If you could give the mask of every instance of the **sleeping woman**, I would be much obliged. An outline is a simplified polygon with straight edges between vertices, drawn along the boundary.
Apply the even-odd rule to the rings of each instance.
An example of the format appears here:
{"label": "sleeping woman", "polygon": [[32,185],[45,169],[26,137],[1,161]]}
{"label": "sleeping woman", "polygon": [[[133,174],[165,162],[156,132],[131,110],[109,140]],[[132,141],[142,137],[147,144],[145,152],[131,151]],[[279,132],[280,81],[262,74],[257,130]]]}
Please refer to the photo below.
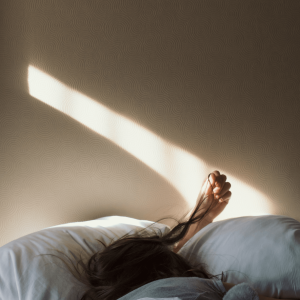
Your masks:
{"label": "sleeping woman", "polygon": [[[170,232],[164,235],[160,232],[150,233],[143,230],[130,235],[126,235],[106,246],[102,243],[105,249],[94,254],[85,265],[81,259],[75,268],[76,272],[69,269],[87,288],[80,300],[96,299],[107,300],[119,300],[158,299],[181,300],[222,299],[228,300],[235,299],[266,299],[274,299],[260,296],[253,290],[251,295],[246,297],[232,297],[228,291],[235,285],[223,282],[223,273],[221,280],[208,272],[204,264],[193,266],[185,259],[177,253],[187,241],[203,228],[209,224],[225,209],[231,197],[231,184],[226,181],[227,177],[218,171],[211,172],[203,184],[194,209],[189,215],[184,216]],[[83,272],[79,271],[78,264],[82,266]]]}

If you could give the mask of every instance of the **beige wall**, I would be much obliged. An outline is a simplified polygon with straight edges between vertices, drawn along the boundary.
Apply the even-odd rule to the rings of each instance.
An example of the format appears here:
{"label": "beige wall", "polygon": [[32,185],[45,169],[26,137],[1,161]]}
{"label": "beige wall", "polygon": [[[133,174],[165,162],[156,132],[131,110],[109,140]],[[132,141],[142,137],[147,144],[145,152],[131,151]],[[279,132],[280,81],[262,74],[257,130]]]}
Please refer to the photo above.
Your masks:
{"label": "beige wall", "polygon": [[[233,196],[225,212],[217,219],[260,214],[277,214],[289,216],[300,221],[300,177],[299,173],[300,153],[300,84],[300,36],[299,1],[274,0],[260,1],[216,0],[196,1],[106,1],[98,0],[82,1],[72,0],[32,1],[8,0],[2,3],[1,47],[0,170],[1,174],[0,189],[0,246],[23,235],[57,224],[93,219],[109,215],[119,215],[155,221],[167,215],[179,217],[194,205],[200,185],[207,174],[216,169],[226,174],[232,185]],[[57,103],[68,103],[65,112],[50,106],[30,94],[28,82],[28,66],[34,67],[59,82],[66,90],[42,89],[45,96]],[[87,99],[95,100],[96,123],[105,117],[99,113],[110,115],[109,128],[105,137],[99,124],[97,132],[65,113],[72,111],[76,95],[82,98],[76,114],[91,114],[82,103]],[[32,84],[39,85],[37,76]]]}

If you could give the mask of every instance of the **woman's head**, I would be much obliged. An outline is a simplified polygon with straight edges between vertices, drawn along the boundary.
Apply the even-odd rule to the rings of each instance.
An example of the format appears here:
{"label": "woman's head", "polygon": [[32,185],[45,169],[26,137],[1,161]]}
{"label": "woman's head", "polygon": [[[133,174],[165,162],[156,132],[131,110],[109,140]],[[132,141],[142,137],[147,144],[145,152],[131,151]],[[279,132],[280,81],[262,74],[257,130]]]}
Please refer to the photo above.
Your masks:
{"label": "woman's head", "polygon": [[[86,276],[89,278],[90,290],[85,296],[99,295],[97,299],[117,299],[134,290],[146,284],[159,279],[174,277],[189,277],[212,278],[203,266],[194,270],[191,265],[182,257],[172,251],[165,238],[158,234],[147,237],[137,234],[134,236],[126,237],[118,240],[105,248],[103,252],[97,253],[91,258],[86,270]],[[90,299],[84,297],[80,299]]]}
{"label": "woman's head", "polygon": [[[74,266],[76,273],[69,269],[76,278],[86,285],[87,289],[80,299],[81,300],[96,299],[115,300],[136,289],[146,284],[159,279],[174,277],[197,277],[210,279],[217,276],[210,275],[203,265],[195,266],[190,265],[188,261],[178,254],[172,251],[173,246],[183,238],[191,225],[202,219],[208,212],[210,208],[206,211],[200,214],[198,210],[204,199],[204,195],[197,206],[187,221],[182,221],[169,232],[163,236],[159,229],[152,233],[144,229],[131,235],[127,234],[107,246],[98,240],[104,246],[104,250],[95,253],[89,260],[87,264],[82,263],[82,259]],[[79,271],[78,264],[82,266],[82,272]],[[197,217],[194,216],[197,212]]]}

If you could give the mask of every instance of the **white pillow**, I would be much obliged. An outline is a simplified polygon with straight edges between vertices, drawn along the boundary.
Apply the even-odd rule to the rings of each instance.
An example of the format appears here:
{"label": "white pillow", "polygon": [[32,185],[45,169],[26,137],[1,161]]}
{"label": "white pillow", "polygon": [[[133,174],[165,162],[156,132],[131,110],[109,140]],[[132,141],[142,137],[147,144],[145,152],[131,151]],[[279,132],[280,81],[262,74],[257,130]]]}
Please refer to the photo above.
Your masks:
{"label": "white pillow", "polygon": [[250,284],[256,290],[259,295],[274,298],[283,298],[300,299],[300,223],[294,219],[289,217],[277,215],[268,215],[266,216],[254,216],[234,218],[211,223],[201,230],[184,245],[178,253],[194,265],[201,262],[207,264],[207,270],[214,275],[220,274],[224,271],[224,281],[235,284],[246,282]]}
{"label": "white pillow", "polygon": [[[77,300],[77,294],[82,295],[85,287],[69,272],[67,268],[60,259],[49,255],[36,257],[36,255],[49,253],[57,255],[69,263],[67,258],[50,249],[56,249],[71,257],[74,263],[79,259],[81,253],[84,263],[91,257],[93,253],[105,248],[96,239],[101,240],[105,245],[109,245],[111,241],[116,239],[131,231],[133,233],[154,223],[150,221],[133,219],[134,218],[115,216],[109,216],[90,221],[70,223],[51,227],[42,230],[25,236],[8,243],[0,248],[0,300],[56,300],[61,299],[68,300]],[[166,225],[158,223],[146,230],[152,232],[151,228],[160,228],[163,234],[169,232],[170,228]]]}

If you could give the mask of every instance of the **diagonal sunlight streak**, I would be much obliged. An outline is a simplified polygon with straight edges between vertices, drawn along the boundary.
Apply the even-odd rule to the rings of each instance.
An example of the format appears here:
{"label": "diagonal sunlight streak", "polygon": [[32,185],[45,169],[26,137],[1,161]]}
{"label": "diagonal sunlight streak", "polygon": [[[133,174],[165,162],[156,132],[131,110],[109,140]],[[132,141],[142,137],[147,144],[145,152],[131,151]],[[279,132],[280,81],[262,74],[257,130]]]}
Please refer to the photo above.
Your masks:
{"label": "diagonal sunlight streak", "polygon": [[[189,204],[191,209],[194,205],[198,195],[200,186],[209,173],[216,169],[208,165],[201,159],[163,139],[149,130],[125,117],[117,113],[98,102],[75,90],[65,85],[61,82],[31,65],[28,68],[28,82],[30,95],[66,114],[114,143],[131,154],[165,178],[183,197]],[[246,215],[264,214],[268,213],[269,209],[264,195],[235,178],[233,181],[231,176],[229,182],[236,184],[238,189],[242,189],[241,195],[248,194],[250,198],[259,200],[257,202],[252,200],[251,207],[248,207]],[[231,212],[231,215],[227,210],[227,216],[240,216],[241,209],[237,211],[237,206]],[[226,218],[223,213],[219,220]]]}

